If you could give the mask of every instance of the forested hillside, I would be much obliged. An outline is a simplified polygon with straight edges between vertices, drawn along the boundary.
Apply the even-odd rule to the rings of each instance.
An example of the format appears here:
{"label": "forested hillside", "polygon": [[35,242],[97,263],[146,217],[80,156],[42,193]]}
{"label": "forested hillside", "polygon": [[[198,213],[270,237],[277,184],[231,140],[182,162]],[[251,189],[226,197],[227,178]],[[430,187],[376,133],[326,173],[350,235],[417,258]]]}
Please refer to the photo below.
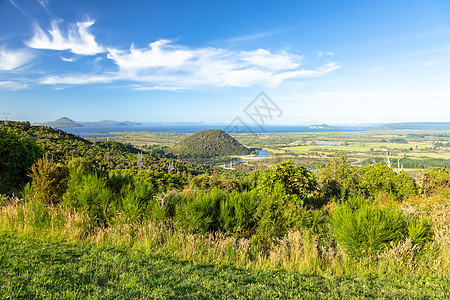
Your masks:
{"label": "forested hillside", "polygon": [[[166,154],[164,149],[155,149],[150,153],[136,148],[130,145],[112,141],[101,141],[93,143],[83,138],[52,127],[39,125],[33,126],[28,122],[18,122],[10,121],[6,124],[1,121],[0,126],[1,159],[0,182],[0,193],[17,191],[29,180],[28,173],[33,162],[44,154],[55,164],[67,165],[72,161],[77,160],[88,166],[94,171],[106,173],[112,170],[126,169],[130,170],[147,169],[156,172],[153,176],[166,177],[169,172],[171,177],[180,176],[187,180],[189,174],[198,174],[210,171],[210,166],[193,161],[177,160],[172,154]],[[138,158],[138,153],[142,153],[141,159]]]}
{"label": "forested hillside", "polygon": [[216,130],[212,129],[198,132],[189,136],[177,144],[172,149],[173,152],[184,156],[210,157],[220,155],[248,155],[250,151],[228,134],[221,130]]}

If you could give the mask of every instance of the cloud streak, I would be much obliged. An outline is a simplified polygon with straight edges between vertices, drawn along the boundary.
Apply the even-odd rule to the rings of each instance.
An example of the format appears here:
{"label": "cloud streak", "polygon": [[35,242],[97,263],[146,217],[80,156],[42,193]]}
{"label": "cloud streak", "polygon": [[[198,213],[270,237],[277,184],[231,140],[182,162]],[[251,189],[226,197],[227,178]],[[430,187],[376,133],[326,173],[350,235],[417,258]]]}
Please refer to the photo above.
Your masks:
{"label": "cloud streak", "polygon": [[94,35],[89,32],[89,28],[94,24],[94,21],[89,20],[84,22],[78,22],[75,24],[69,24],[66,32],[61,29],[58,24],[60,21],[53,21],[51,27],[46,33],[40,26],[35,25],[33,38],[27,42],[27,45],[32,48],[38,49],[61,50],[68,50],[74,54],[85,55],[93,55],[104,52],[106,50],[96,42]]}
{"label": "cloud streak", "polygon": [[0,89],[12,90],[17,91],[15,90],[20,90],[27,89],[28,87],[26,84],[18,82],[7,80],[5,81],[0,81]]}
{"label": "cloud streak", "polygon": [[22,66],[27,63],[32,59],[32,55],[27,50],[23,49],[13,50],[9,50],[2,48],[0,48],[0,71],[9,71],[14,70]]}
{"label": "cloud streak", "polygon": [[[118,69],[102,73],[80,74],[82,73],[52,75],[41,79],[40,83],[48,85],[78,85],[96,83],[108,83],[120,81],[130,82],[132,90],[166,90],[193,89],[206,86],[223,87],[249,87],[254,86],[275,87],[280,85],[285,80],[323,76],[341,67],[335,62],[327,63],[312,69],[302,68],[302,56],[284,51],[273,52],[266,49],[258,49],[250,51],[242,51],[211,47],[195,48],[174,44],[169,40],[161,39],[151,43],[146,48],[137,48],[133,45],[127,50],[112,48],[107,48],[107,57]],[[86,37],[89,33],[85,30],[94,23],[92,22],[82,26],[78,23],[78,35],[68,33],[68,37],[62,37],[58,28],[55,23],[49,32],[50,37],[41,32],[37,33],[30,44],[36,47],[58,50],[69,49],[74,53],[87,55],[98,53],[104,49],[96,44],[94,36]],[[74,60],[61,56],[62,60],[70,62]]]}

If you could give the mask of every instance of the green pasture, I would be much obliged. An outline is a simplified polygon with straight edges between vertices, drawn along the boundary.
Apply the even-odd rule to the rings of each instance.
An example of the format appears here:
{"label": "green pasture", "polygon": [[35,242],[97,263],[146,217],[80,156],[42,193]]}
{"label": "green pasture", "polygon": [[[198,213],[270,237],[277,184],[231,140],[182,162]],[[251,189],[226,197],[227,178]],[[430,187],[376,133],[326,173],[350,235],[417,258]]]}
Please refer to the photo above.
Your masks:
{"label": "green pasture", "polygon": [[310,151],[315,151],[350,152],[368,152],[372,151],[393,150],[407,150],[411,148],[414,149],[424,149],[431,148],[431,145],[427,144],[412,144],[394,143],[370,142],[365,143],[348,143],[348,145],[303,145],[284,147],[280,148],[287,150],[297,153],[301,154]]}

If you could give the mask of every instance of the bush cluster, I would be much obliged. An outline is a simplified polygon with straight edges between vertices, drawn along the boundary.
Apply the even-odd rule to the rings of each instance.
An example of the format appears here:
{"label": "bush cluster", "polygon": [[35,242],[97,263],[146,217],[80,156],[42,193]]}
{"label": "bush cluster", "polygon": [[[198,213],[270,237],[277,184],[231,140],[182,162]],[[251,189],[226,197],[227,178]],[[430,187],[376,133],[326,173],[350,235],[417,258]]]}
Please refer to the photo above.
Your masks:
{"label": "bush cluster", "polygon": [[257,170],[242,178],[228,177],[223,174],[204,174],[189,178],[180,174],[148,169],[115,169],[107,172],[96,169],[84,159],[76,158],[64,165],[53,162],[46,157],[39,159],[31,169],[31,182],[24,190],[31,204],[36,206],[37,215],[46,216],[41,212],[47,207],[61,206],[71,209],[88,216],[95,226],[105,228],[119,224],[142,224],[150,219],[179,232],[202,234],[220,232],[237,238],[246,237],[259,243],[287,236],[291,231],[308,230],[338,245],[350,257],[362,257],[376,254],[407,240],[420,250],[433,238],[433,228],[431,220],[425,217],[408,215],[400,209],[398,203],[406,198],[419,193],[428,193],[439,188],[448,188],[449,172],[445,169],[434,169],[427,172],[418,183],[405,173],[396,174],[392,169],[378,163],[362,169],[351,166],[345,156],[336,156],[333,161],[315,173],[290,161],[286,161],[265,170]]}

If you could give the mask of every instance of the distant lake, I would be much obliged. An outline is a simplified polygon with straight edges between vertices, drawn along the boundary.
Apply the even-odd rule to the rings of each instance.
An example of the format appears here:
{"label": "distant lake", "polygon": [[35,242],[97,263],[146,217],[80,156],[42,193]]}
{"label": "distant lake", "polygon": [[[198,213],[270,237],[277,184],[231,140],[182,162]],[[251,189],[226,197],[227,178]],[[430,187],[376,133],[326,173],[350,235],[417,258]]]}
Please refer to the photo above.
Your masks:
{"label": "distant lake", "polygon": [[242,162],[244,161],[257,159],[266,157],[270,155],[270,153],[266,151],[259,149],[253,149],[258,151],[258,155],[250,157],[245,157],[238,160],[236,161],[238,162]]}
{"label": "distant lake", "polygon": [[[106,137],[112,135],[105,135],[105,133],[116,132],[159,132],[164,133],[168,132],[185,133],[193,133],[209,129],[219,129],[226,130],[227,124],[175,124],[155,123],[155,124],[139,126],[99,126],[67,128],[58,128],[70,133],[84,137]],[[253,133],[270,133],[293,132],[331,132],[354,131],[351,127],[347,128],[343,127],[342,129],[312,129],[308,126],[275,125],[269,125],[265,126],[263,131],[260,127],[254,126],[247,126],[248,130],[244,132]],[[231,131],[228,133],[233,133],[236,131]]]}
{"label": "distant lake", "polygon": [[339,145],[339,142],[316,142],[313,144],[318,145],[322,145],[331,146],[335,146]]}

